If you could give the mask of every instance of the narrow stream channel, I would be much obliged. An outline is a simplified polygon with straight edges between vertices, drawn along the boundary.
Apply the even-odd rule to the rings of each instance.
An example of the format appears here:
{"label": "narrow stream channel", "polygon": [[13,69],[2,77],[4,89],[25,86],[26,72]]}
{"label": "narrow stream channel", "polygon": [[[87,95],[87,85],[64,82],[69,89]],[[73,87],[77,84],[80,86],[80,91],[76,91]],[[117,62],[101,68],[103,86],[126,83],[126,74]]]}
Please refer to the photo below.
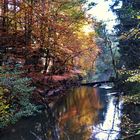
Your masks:
{"label": "narrow stream channel", "polygon": [[101,88],[96,88],[84,86],[80,86],[82,87],[77,87],[70,90],[67,94],[67,96],[62,97],[53,107],[51,117],[46,111],[36,116],[30,118],[24,119],[20,121],[6,132],[0,137],[1,140],[114,140],[118,138],[120,134],[120,130],[121,114],[122,103],[121,99],[117,96],[117,92],[112,92],[114,91],[110,89],[106,90]]}

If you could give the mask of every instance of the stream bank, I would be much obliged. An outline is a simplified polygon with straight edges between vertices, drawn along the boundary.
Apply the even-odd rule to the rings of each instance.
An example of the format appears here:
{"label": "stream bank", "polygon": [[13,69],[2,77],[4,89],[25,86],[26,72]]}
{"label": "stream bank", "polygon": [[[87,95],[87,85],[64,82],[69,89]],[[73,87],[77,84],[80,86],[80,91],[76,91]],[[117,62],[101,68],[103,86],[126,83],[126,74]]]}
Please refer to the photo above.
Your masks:
{"label": "stream bank", "polygon": [[139,140],[140,138],[140,103],[140,84],[139,73],[140,73],[139,69],[134,69],[136,70],[120,70],[119,73],[119,79],[117,87],[119,87],[122,92],[123,90],[124,95],[122,99],[123,99],[124,104],[123,107],[123,111],[121,127],[122,131],[122,139],[133,140]]}
{"label": "stream bank", "polygon": [[[35,90],[32,90],[32,94],[31,92],[28,102],[29,101],[35,106],[33,107],[38,107],[37,109],[35,108],[36,109],[32,108],[36,111],[32,112],[30,110],[30,106],[29,109],[27,107],[27,113],[29,113],[28,115],[24,114],[21,116],[15,119],[15,116],[13,116],[17,114],[13,114],[12,118],[8,119],[8,121],[9,122],[4,122],[4,120],[0,120],[0,133],[7,130],[10,127],[19,121],[23,118],[27,118],[36,115],[43,110],[50,104],[54,104],[58,99],[65,95],[66,91],[70,88],[74,86],[78,86],[80,82],[79,75],[74,73],[61,75],[56,75],[50,76],[37,73],[37,74],[34,73],[33,75],[29,74],[27,75],[29,79],[25,79],[26,81],[22,78],[20,80],[21,83],[18,82],[15,86],[24,88],[25,89],[21,89],[25,92],[31,89],[27,86],[26,85],[32,83],[31,87],[36,87]],[[17,105],[16,113],[19,114],[23,112],[23,114],[26,110],[20,108],[20,100],[19,102],[14,99],[14,104],[15,108]],[[6,99],[7,97],[9,100],[10,90],[6,89],[3,89],[1,86],[0,90],[4,95],[5,96],[7,95]],[[0,107],[5,107],[5,113],[4,116],[9,110],[9,108],[6,108],[11,103],[5,102],[0,104],[3,105]],[[27,80],[31,83],[26,84]],[[10,85],[14,84],[12,80]],[[26,96],[26,94],[24,98],[28,98]],[[2,114],[1,118],[4,118]],[[5,123],[6,124],[2,126],[3,123]],[[5,119],[7,119],[7,116],[6,115]],[[25,109],[26,107],[24,102]],[[21,86],[24,85],[25,82],[25,86]],[[12,103],[11,107],[12,109],[12,105],[13,105]],[[15,87],[14,90],[16,89]],[[17,92],[19,91],[18,89]]]}
{"label": "stream bank", "polygon": [[74,87],[66,91],[66,95],[61,98],[51,107],[51,111],[52,111],[51,115],[45,111],[37,115],[38,116],[33,116],[27,119],[23,119],[18,122],[1,135],[1,140],[24,140],[22,139],[31,140],[78,140],[82,140],[109,139],[107,140],[118,139],[120,136],[120,122],[121,122],[120,118],[122,113],[121,111],[122,107],[122,103],[121,98],[117,97],[117,92],[112,89],[105,90],[104,88],[97,88],[86,86],[82,86],[78,87]]}

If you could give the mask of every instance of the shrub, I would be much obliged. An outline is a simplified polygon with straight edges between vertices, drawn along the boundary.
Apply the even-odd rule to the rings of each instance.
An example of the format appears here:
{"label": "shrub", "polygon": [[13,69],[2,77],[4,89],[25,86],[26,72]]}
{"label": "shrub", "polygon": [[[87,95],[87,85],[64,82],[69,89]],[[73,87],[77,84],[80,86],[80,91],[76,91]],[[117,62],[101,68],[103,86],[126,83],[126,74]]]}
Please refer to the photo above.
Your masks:
{"label": "shrub", "polygon": [[0,97],[1,101],[0,106],[0,128],[1,128],[8,125],[10,123],[14,123],[19,119],[24,116],[26,117],[27,116],[33,115],[34,113],[39,111],[39,110],[38,106],[37,106],[30,101],[31,97],[33,90],[34,92],[35,87],[31,86],[31,79],[26,77],[22,77],[23,71],[21,71],[19,66],[17,65],[14,67],[10,67],[8,66],[4,67],[0,67]]}
{"label": "shrub", "polygon": [[125,71],[120,71],[119,74],[121,81],[120,86],[118,87],[122,87],[125,92],[133,94],[138,93],[140,93],[140,70],[123,70]]}

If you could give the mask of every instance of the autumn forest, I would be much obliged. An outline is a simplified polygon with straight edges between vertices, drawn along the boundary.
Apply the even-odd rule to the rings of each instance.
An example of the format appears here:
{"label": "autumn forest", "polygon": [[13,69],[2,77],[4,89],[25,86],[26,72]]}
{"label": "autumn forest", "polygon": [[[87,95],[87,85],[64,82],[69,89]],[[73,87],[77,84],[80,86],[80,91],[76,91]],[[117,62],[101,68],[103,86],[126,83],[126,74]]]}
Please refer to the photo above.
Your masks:
{"label": "autumn forest", "polygon": [[[140,31],[140,2],[137,0],[103,0],[99,1],[93,0],[0,0],[0,139],[5,140],[89,140],[93,140],[97,139],[102,140],[134,139],[138,140],[140,137],[140,121],[139,117],[140,95],[140,49],[139,45]],[[106,15],[107,22],[103,20],[99,20],[94,15],[94,9],[101,5],[99,14],[102,15],[104,9],[112,13],[115,22],[112,28],[108,29],[110,17]],[[104,125],[109,121],[112,125]]]}

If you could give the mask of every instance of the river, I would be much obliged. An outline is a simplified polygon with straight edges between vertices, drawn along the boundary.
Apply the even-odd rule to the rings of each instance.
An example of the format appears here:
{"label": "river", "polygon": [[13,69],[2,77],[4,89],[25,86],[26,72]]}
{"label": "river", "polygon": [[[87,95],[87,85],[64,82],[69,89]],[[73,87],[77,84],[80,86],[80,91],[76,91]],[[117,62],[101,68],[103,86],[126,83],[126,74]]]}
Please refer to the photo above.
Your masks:
{"label": "river", "polygon": [[67,93],[67,95],[62,97],[56,104],[51,107],[51,112],[49,113],[46,111],[36,116],[21,120],[13,126],[8,129],[5,133],[3,133],[0,139],[3,140],[113,140],[117,139],[120,135],[121,111],[122,106],[122,102],[118,95],[119,94],[111,89],[107,89],[90,87],[86,86],[80,86],[82,87],[77,87],[70,89]]}

